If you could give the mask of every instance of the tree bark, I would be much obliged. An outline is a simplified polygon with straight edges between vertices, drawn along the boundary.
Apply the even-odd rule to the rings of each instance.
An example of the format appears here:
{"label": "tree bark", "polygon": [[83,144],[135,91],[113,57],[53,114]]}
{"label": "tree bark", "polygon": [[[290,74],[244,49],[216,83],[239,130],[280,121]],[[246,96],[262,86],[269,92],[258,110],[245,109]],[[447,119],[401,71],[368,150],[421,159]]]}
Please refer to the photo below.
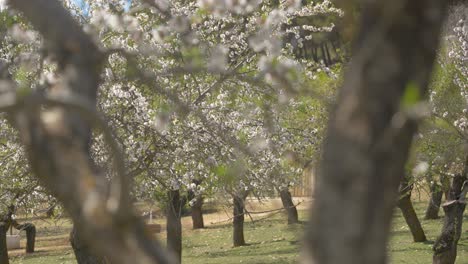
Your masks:
{"label": "tree bark", "polygon": [[299,223],[297,209],[293,202],[291,194],[288,189],[282,189],[280,190],[279,191],[280,195],[283,206],[287,213],[288,219],[288,224],[294,224]]}
{"label": "tree bark", "polygon": [[203,205],[203,198],[201,195],[195,198],[196,199],[191,208],[192,208],[191,216],[192,216],[193,229],[200,229],[204,228],[204,223],[202,207]]}
{"label": "tree bark", "polygon": [[71,232],[70,233],[70,242],[75,255],[76,261],[77,259],[77,264],[106,264],[105,258],[99,257],[95,255],[92,251],[91,246],[90,248],[89,243],[86,243],[81,236],[75,225],[74,225]]}
{"label": "tree bark", "polygon": [[411,200],[410,195],[408,195],[401,198],[400,199],[398,203],[398,207],[399,207],[412,234],[414,242],[423,242],[427,241],[425,234],[420,222],[414,209]]}
{"label": "tree bark", "polygon": [[364,1],[360,33],[356,40],[353,59],[348,70],[333,113],[330,119],[326,137],[323,148],[322,160],[316,184],[316,197],[314,201],[304,245],[303,263],[338,264],[382,264],[387,262],[387,247],[394,208],[398,197],[398,188],[408,155],[413,136],[417,128],[417,119],[403,113],[405,108],[417,105],[417,100],[407,99],[405,93],[414,93],[421,97],[426,95],[445,11],[445,1],[433,0],[400,0],[390,1]]}
{"label": "tree bark", "polygon": [[55,214],[55,209],[56,205],[54,205],[50,206],[48,209],[47,207],[46,213],[46,217],[48,218],[52,218]]}
{"label": "tree bark", "polygon": [[411,197],[413,186],[412,180],[410,176],[405,176],[400,184],[400,197],[397,205],[400,209],[411,232],[413,237],[414,242],[424,242],[427,240],[423,229],[419,220],[412,204]]}
{"label": "tree bark", "polygon": [[443,194],[442,190],[442,186],[441,186],[435,182],[431,184],[430,189],[430,198],[427,209],[426,210],[424,219],[429,220],[438,219],[439,217],[439,212]]}
{"label": "tree bark", "polygon": [[462,230],[463,216],[466,205],[465,197],[468,190],[468,179],[466,176],[466,166],[468,166],[468,161],[465,164],[465,172],[461,175],[456,175],[452,181],[451,189],[448,194],[449,200],[442,206],[445,214],[443,227],[442,228],[441,235],[437,238],[433,247],[434,254],[433,257],[433,264],[454,264],[457,256],[457,247],[461,234]]}
{"label": "tree bark", "polygon": [[[43,37],[48,53],[55,59],[59,81],[46,94],[38,96],[34,93],[14,102],[8,108],[9,118],[18,130],[20,138],[24,145],[30,163],[31,169],[43,185],[59,200],[70,215],[84,239],[99,256],[106,256],[109,262],[116,264],[132,263],[136,260],[143,264],[156,263],[173,263],[172,257],[145,230],[144,222],[135,213],[130,195],[131,185],[131,177],[126,177],[123,159],[117,144],[114,140],[105,122],[96,113],[97,93],[102,67],[106,58],[104,54],[63,6],[60,0],[16,0],[8,2],[10,7],[20,12]],[[114,153],[113,158],[119,161],[114,163],[118,176],[112,180],[110,194],[107,188],[108,183],[94,171],[89,148],[92,125],[99,126]],[[45,118],[45,114],[53,114],[55,119]],[[14,87],[14,82],[8,83]]]}
{"label": "tree bark", "polygon": [[34,253],[35,251],[36,230],[36,228],[34,224],[30,223],[25,223],[14,227],[19,230],[24,230],[26,233],[27,242],[26,245],[26,253]]}
{"label": "tree bark", "polygon": [[246,196],[240,195],[234,195],[233,198],[233,246],[236,247],[242,246],[246,245],[244,237],[244,221],[245,217],[244,216],[245,202]]}
{"label": "tree bark", "polygon": [[182,226],[181,221],[182,203],[180,194],[180,190],[169,190],[168,193],[168,200],[166,224],[167,228],[167,246],[169,250],[176,256],[178,263],[181,263],[182,255]]}
{"label": "tree bark", "polygon": [[8,264],[9,262],[8,252],[7,247],[6,237],[8,230],[8,224],[4,222],[0,222],[0,263],[4,264]]}

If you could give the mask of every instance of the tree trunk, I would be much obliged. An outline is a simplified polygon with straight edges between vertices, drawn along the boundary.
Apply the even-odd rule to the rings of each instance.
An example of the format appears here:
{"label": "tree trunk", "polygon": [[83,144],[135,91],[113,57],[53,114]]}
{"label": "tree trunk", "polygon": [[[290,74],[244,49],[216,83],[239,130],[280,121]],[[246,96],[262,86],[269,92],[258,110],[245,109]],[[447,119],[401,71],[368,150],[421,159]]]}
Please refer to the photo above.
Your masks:
{"label": "tree trunk", "polygon": [[55,209],[56,205],[53,205],[49,207],[46,211],[46,217],[48,218],[52,218],[55,214]]}
{"label": "tree trunk", "polygon": [[433,264],[454,264],[457,256],[457,245],[461,235],[462,230],[463,216],[466,204],[465,198],[468,185],[468,180],[465,176],[466,172],[461,175],[456,175],[452,182],[451,188],[448,194],[449,200],[442,206],[444,210],[445,214],[441,235],[437,238],[433,247],[434,254],[433,257]]}
{"label": "tree trunk", "polygon": [[299,223],[297,209],[293,202],[291,195],[291,194],[288,189],[283,189],[279,191],[281,199],[283,206],[287,213],[288,219],[288,224],[294,224]]}
{"label": "tree trunk", "polygon": [[176,256],[178,263],[181,263],[182,249],[182,233],[181,216],[182,204],[179,190],[169,190],[168,193],[168,200],[166,224],[167,232],[167,246],[170,251]]}
{"label": "tree trunk", "polygon": [[8,230],[8,224],[4,222],[0,222],[0,263],[3,264],[8,264],[9,262],[8,252],[7,247],[6,237]]}
{"label": "tree trunk", "polygon": [[241,197],[241,196],[236,195],[234,196],[233,197],[233,243],[234,247],[237,247],[246,245],[244,237],[244,229],[243,231],[244,223],[244,217],[245,201],[245,197]]}
{"label": "tree trunk", "polygon": [[401,178],[405,172],[405,166],[414,134],[418,128],[416,120],[402,113],[402,109],[416,105],[420,99],[409,99],[406,94],[417,94],[419,98],[426,95],[439,40],[440,29],[444,18],[446,1],[432,0],[399,0],[391,1],[363,1],[363,7],[360,32],[356,39],[352,60],[346,75],[332,115],[330,119],[323,147],[322,159],[316,183],[316,198],[313,203],[307,232],[305,237],[303,263],[338,264],[383,264],[387,262],[387,248],[391,227],[391,221],[398,196],[398,188]]}
{"label": "tree trunk", "polygon": [[426,210],[424,219],[428,220],[433,219],[438,219],[439,217],[439,211],[443,194],[442,190],[442,186],[441,186],[435,182],[431,184],[430,191],[431,196],[429,202],[428,206]]}
{"label": "tree trunk", "polygon": [[26,253],[34,253],[35,251],[35,247],[36,231],[36,227],[31,223],[24,223],[26,224],[17,225],[15,228],[19,230],[24,230],[26,233],[27,242],[26,245]]}
{"label": "tree trunk", "polygon": [[87,243],[82,239],[80,234],[75,225],[74,225],[71,232],[70,233],[70,242],[74,252],[76,260],[77,260],[77,264],[103,264],[107,263],[105,259],[97,256],[93,253],[91,248],[88,243]]}
{"label": "tree trunk", "polygon": [[424,231],[413,207],[410,195],[406,195],[400,199],[398,203],[398,207],[399,207],[412,234],[414,242],[423,242],[427,241]]}
{"label": "tree trunk", "polygon": [[411,232],[413,237],[414,242],[424,242],[427,240],[423,230],[421,224],[413,207],[411,199],[411,195],[413,187],[413,180],[411,176],[405,176],[402,180],[400,184],[400,198],[397,204],[400,209]]}
{"label": "tree trunk", "polygon": [[201,195],[195,198],[196,199],[191,208],[192,208],[191,216],[192,216],[193,229],[199,229],[204,228],[204,223],[202,207],[203,203],[203,198]]}
{"label": "tree trunk", "polygon": [[[86,34],[67,9],[63,5],[61,0],[16,0],[8,1],[9,7],[21,13],[42,36],[45,43],[44,47],[58,65],[59,83],[31,104],[15,104],[19,108],[8,110],[9,118],[18,130],[30,163],[30,168],[41,183],[62,204],[77,226],[84,240],[90,244],[97,254],[104,256],[114,264],[135,263],[173,263],[172,258],[151,235],[146,232],[143,221],[136,215],[130,195],[132,182],[132,178],[125,174],[125,165],[118,145],[110,134],[103,131],[113,152],[114,163],[118,177],[112,180],[110,196],[107,190],[108,183],[102,174],[94,172],[89,149],[91,134],[91,126],[107,127],[107,123],[96,116],[96,105],[101,73],[106,57],[90,36]],[[45,121],[44,115],[53,112],[57,118]],[[16,83],[9,81],[13,89]],[[21,126],[17,121],[21,119]]]}

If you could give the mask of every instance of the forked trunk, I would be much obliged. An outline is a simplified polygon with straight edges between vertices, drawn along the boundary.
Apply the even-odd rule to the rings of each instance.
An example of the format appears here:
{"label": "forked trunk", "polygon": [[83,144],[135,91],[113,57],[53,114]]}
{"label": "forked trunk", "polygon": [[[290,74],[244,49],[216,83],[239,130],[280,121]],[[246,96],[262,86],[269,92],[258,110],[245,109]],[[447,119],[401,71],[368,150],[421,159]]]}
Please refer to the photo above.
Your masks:
{"label": "forked trunk", "polygon": [[181,217],[182,203],[179,190],[169,190],[168,193],[167,220],[166,224],[167,232],[167,246],[169,250],[173,253],[179,263],[181,263],[182,247],[182,232]]}
{"label": "forked trunk", "polygon": [[299,222],[297,209],[293,202],[291,194],[288,189],[283,189],[279,191],[281,199],[283,206],[287,213],[288,219],[288,224],[295,224]]}

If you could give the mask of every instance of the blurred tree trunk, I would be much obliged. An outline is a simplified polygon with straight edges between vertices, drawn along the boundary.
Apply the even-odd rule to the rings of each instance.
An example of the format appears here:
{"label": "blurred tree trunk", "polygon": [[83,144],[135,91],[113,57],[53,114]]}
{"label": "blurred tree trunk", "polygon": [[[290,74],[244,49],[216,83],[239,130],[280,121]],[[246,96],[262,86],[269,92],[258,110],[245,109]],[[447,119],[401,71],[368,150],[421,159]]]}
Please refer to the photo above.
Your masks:
{"label": "blurred tree trunk", "polygon": [[433,0],[403,0],[389,1],[363,1],[361,28],[355,43],[353,57],[345,77],[344,86],[341,90],[333,113],[330,119],[326,137],[323,148],[322,160],[316,183],[316,197],[314,201],[304,245],[303,263],[326,264],[382,264],[387,262],[387,247],[394,208],[398,197],[398,187],[405,172],[404,168],[413,136],[417,128],[418,115],[410,115],[409,113],[423,114],[417,108],[418,103],[426,94],[434,60],[438,46],[440,30],[446,10],[445,1]]}
{"label": "blurred tree trunk", "polygon": [[202,207],[203,205],[203,197],[200,195],[195,198],[195,201],[191,207],[192,208],[191,217],[192,217],[193,229],[200,229],[204,228],[204,223]]}
{"label": "blurred tree trunk", "polygon": [[168,199],[166,224],[167,232],[167,246],[170,251],[175,255],[179,263],[181,263],[182,249],[182,226],[181,221],[182,203],[180,194],[180,190],[169,190],[168,193]]}
{"label": "blurred tree trunk", "polygon": [[56,204],[52,205],[48,208],[47,208],[46,212],[46,216],[47,218],[51,218],[55,215],[55,211],[56,205],[54,205]]}
{"label": "blurred tree trunk", "polygon": [[71,232],[70,233],[70,242],[75,255],[76,261],[77,259],[77,264],[103,264],[107,263],[104,258],[99,257],[95,255],[92,251],[91,246],[90,248],[89,243],[86,243],[80,235],[79,231],[78,231],[76,226],[74,225]]}
{"label": "blurred tree trunk", "polygon": [[400,209],[409,228],[412,234],[414,242],[423,242],[427,241],[424,231],[415,211],[411,200],[411,196],[413,185],[414,184],[410,183],[408,177],[405,178],[400,185],[400,198],[397,205]]}
{"label": "blurred tree trunk", "polygon": [[[116,264],[133,263],[173,263],[172,257],[147,233],[143,222],[134,212],[130,191],[132,187],[131,177],[127,177],[119,148],[112,138],[104,120],[100,119],[96,109],[97,94],[102,68],[107,57],[74,19],[70,12],[64,8],[61,1],[53,0],[17,0],[8,2],[10,7],[21,13],[42,36],[44,40],[44,47],[57,64],[58,83],[39,98],[33,99],[31,104],[15,104],[9,111],[9,118],[18,131],[28,157],[31,169],[43,185],[59,200],[70,215],[82,238],[100,256],[106,256],[109,262]],[[113,149],[117,176],[112,180],[110,193],[108,189],[108,181],[94,171],[89,148],[92,124],[102,127],[110,142],[109,146]],[[57,118],[45,120],[44,115],[54,113]],[[15,89],[15,83],[11,80],[9,84]]]}
{"label": "blurred tree trunk", "polygon": [[19,230],[24,230],[26,233],[27,242],[26,243],[26,253],[34,253],[35,251],[36,230],[36,228],[34,224],[30,223],[20,224],[20,225],[15,222],[15,228]]}
{"label": "blurred tree trunk", "polygon": [[[202,207],[203,205],[203,196],[200,194],[197,195],[193,190],[189,190],[188,193],[188,200],[190,201],[194,200],[194,202],[191,206],[191,213],[193,229],[199,229],[204,228],[204,223]],[[191,182],[193,183],[198,187],[201,183],[203,181],[196,179],[195,179]]]}
{"label": "blurred tree trunk", "polygon": [[233,196],[233,246],[235,247],[242,246],[246,245],[244,237],[244,223],[245,200],[247,196],[248,195],[240,194],[236,194],[234,195]]}
{"label": "blurred tree trunk", "polygon": [[7,247],[6,237],[8,230],[8,226],[9,226],[6,222],[2,221],[0,221],[0,263],[3,264],[8,264],[9,262],[8,252]]}
{"label": "blurred tree trunk", "polygon": [[434,181],[431,185],[430,188],[430,197],[427,209],[426,210],[424,219],[428,220],[433,219],[438,219],[439,217],[439,212],[443,194],[442,190],[442,186],[438,184],[438,183]]}
{"label": "blurred tree trunk", "polygon": [[466,195],[468,191],[468,179],[467,175],[468,159],[467,155],[465,163],[465,169],[463,173],[457,175],[453,178],[451,188],[448,194],[448,201],[442,205],[445,214],[443,227],[442,228],[441,235],[437,238],[433,247],[434,254],[433,257],[433,264],[454,264],[457,256],[457,247],[461,234],[462,230],[463,216],[466,205]]}
{"label": "blurred tree trunk", "polygon": [[290,192],[287,188],[285,189],[279,189],[279,191],[281,199],[283,206],[287,213],[288,219],[288,224],[294,224],[299,223],[297,209],[293,202],[292,197]]}

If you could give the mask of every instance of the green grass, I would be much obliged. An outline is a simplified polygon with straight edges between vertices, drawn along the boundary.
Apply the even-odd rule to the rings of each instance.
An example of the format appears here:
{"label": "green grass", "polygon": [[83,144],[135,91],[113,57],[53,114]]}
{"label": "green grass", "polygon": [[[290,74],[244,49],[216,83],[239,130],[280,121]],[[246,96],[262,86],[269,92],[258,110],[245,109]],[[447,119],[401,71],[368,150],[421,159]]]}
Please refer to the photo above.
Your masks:
{"label": "green grass", "polygon": [[[283,215],[279,214],[269,219],[245,224],[245,236],[248,246],[235,248],[232,247],[232,228],[230,224],[213,226],[203,230],[184,230],[184,241],[183,262],[197,264],[221,263],[225,264],[238,263],[272,264],[289,263],[296,263],[299,253],[301,236],[303,232],[303,225],[287,226]],[[423,220],[422,224],[429,242],[423,243],[414,243],[407,226],[399,211],[397,211],[394,220],[392,236],[389,251],[391,263],[395,264],[399,263],[425,264],[432,263],[432,243],[440,232],[442,219],[438,220]],[[35,264],[44,263],[50,264],[67,263],[75,263],[71,249],[65,249],[48,252],[40,252],[36,254],[11,258],[13,264]],[[468,264],[468,228],[465,220],[465,226],[459,245],[458,252],[457,264]],[[425,202],[414,202],[418,214],[421,219],[424,212]],[[301,210],[300,215],[301,220],[305,220],[306,212]],[[39,240],[38,245],[44,244],[48,240]],[[43,235],[48,233],[41,233],[41,226],[38,231]],[[465,214],[465,219],[468,220],[468,215]]]}
{"label": "green grass", "polygon": [[[411,263],[412,264],[425,264],[432,263],[432,247],[435,240],[440,233],[442,227],[443,217],[437,220],[423,220],[424,213],[426,202],[414,202],[415,209],[420,219],[428,241],[425,243],[414,243],[411,236],[409,229],[399,211],[395,214],[391,242],[389,248],[392,263],[397,264]],[[468,264],[468,215],[465,210],[464,223],[461,239],[460,240],[458,246],[457,264]],[[443,211],[441,210],[438,215],[443,216]]]}

